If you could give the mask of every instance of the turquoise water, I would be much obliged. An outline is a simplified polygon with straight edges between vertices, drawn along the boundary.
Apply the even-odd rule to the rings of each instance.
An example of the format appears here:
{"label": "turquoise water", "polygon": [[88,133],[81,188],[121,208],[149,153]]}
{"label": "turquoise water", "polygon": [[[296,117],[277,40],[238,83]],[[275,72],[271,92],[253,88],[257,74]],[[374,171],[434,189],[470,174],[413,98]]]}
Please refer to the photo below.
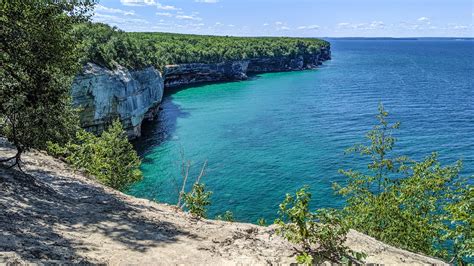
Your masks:
{"label": "turquoise water", "polygon": [[145,126],[143,137],[136,142],[136,147],[143,159],[144,180],[134,186],[129,193],[136,196],[172,203],[177,201],[177,190],[181,183],[180,171],[181,153],[192,162],[191,181],[197,176],[202,163],[207,160],[208,166],[203,180],[213,193],[209,217],[229,210],[233,212],[237,220],[254,222],[260,217],[275,219],[278,206],[287,192],[293,192],[304,184],[310,184],[315,207],[340,207],[344,201],[333,193],[331,184],[336,181],[343,182],[344,177],[338,174],[338,169],[357,168],[364,162],[358,158],[344,155],[344,149],[364,139],[364,134],[374,125],[378,102],[383,102],[393,120],[402,122],[397,150],[418,160],[434,151],[439,151],[442,162],[451,163],[458,159],[464,160],[464,175],[474,175],[474,41],[363,41],[331,40],[333,59],[316,70],[258,75],[247,81],[196,86],[167,92],[157,121]]}

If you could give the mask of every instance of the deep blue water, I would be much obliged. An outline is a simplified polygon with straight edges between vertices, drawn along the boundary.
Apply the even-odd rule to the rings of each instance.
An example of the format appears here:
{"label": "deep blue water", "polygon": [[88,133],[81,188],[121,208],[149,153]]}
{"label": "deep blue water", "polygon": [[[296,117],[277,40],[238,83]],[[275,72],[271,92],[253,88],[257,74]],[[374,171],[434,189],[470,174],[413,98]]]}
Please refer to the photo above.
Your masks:
{"label": "deep blue water", "polygon": [[437,150],[443,163],[452,163],[459,159],[464,161],[463,176],[473,176],[474,169],[474,41],[434,40],[406,41],[388,40],[331,40],[333,59],[316,70],[258,75],[247,81],[203,85],[167,92],[158,120],[144,127],[144,136],[135,144],[143,160],[142,168],[145,178],[128,192],[132,195],[172,203],[177,201],[177,189],[181,183],[180,171],[181,153],[194,164],[189,179],[194,180],[202,163],[207,159],[208,165],[204,181],[213,193],[209,217],[229,210],[233,212],[237,220],[254,222],[261,216],[271,221],[276,217],[278,205],[287,192],[293,192],[304,184],[310,184],[315,207],[340,207],[344,201],[333,193],[332,182],[344,182],[344,177],[338,173],[338,169],[361,168],[363,161],[353,156],[344,156],[344,150],[353,144],[363,142],[365,133],[376,123],[377,104],[381,101],[390,113],[391,121],[401,121],[401,128],[397,134],[396,152],[419,160]]}

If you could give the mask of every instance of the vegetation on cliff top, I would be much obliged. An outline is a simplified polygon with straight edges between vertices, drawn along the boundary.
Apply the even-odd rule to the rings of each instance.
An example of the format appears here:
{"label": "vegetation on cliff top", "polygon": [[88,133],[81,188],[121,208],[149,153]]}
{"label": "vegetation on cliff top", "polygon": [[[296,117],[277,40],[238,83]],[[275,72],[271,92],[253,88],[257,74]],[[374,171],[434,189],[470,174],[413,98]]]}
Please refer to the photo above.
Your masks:
{"label": "vegetation on cliff top", "polygon": [[113,69],[116,63],[126,67],[135,69],[150,66],[154,66],[161,69],[166,65],[185,63],[215,63],[230,60],[237,60],[262,57],[273,57],[286,56],[295,57],[301,55],[309,56],[320,52],[321,48],[329,47],[329,42],[313,38],[263,37],[240,37],[196,35],[165,33],[152,33],[124,32],[105,24],[95,23],[79,24],[75,29],[74,34],[82,52],[82,63],[93,62]]}

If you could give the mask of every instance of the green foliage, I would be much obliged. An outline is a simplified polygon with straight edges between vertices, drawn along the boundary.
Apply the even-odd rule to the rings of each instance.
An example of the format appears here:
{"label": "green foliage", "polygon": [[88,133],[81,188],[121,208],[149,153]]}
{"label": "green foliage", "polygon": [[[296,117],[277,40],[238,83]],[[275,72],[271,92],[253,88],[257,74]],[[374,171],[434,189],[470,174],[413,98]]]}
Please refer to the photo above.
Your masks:
{"label": "green foliage", "polygon": [[453,262],[457,262],[460,266],[467,261],[474,264],[474,238],[473,234],[474,222],[474,186],[466,186],[458,185],[456,190],[450,198],[451,200],[444,206],[445,214],[443,218],[445,221],[449,221],[448,230],[443,230],[444,234],[441,239],[452,243],[452,254],[450,261]]}
{"label": "green foliage", "polygon": [[266,220],[264,218],[260,218],[257,220],[257,224],[261,226],[266,226]]}
{"label": "green foliage", "polygon": [[313,38],[259,37],[251,38],[245,37],[211,36],[165,33],[150,33],[124,32],[104,24],[96,23],[88,23],[76,27],[74,32],[82,54],[82,62],[93,62],[113,69],[117,63],[123,66],[131,68],[141,68],[149,66],[154,66],[161,69],[166,65],[185,63],[214,63],[229,60],[237,60],[260,57],[296,56],[311,56],[319,53],[321,49],[329,47],[329,42]]}
{"label": "green foliage", "polygon": [[[399,123],[389,124],[386,119],[388,114],[380,104],[378,117],[379,124],[367,134],[369,145],[357,145],[349,150],[370,158],[366,172],[362,172],[353,170],[341,171],[348,179],[347,183],[343,186],[336,184],[335,188],[337,192],[345,197],[347,203],[342,212],[350,227],[374,237],[384,242],[406,249],[431,255],[439,255],[459,257],[459,253],[472,252],[472,245],[469,251],[467,238],[472,238],[472,218],[469,222],[468,208],[472,208],[472,194],[468,196],[472,188],[459,180],[458,174],[461,168],[461,163],[443,167],[438,161],[436,152],[419,162],[411,160],[405,156],[393,156],[392,151],[396,140],[393,136],[393,131],[399,127]],[[451,251],[449,242],[454,241],[456,249]]]}
{"label": "green foliage", "polygon": [[58,143],[65,143],[73,137],[78,127],[77,118],[71,104],[69,91],[72,79],[80,67],[75,43],[70,33],[74,25],[84,22],[87,18],[85,15],[93,5],[86,1],[14,1],[0,1],[1,17],[1,41],[0,45],[2,66],[0,70],[1,85],[0,90],[0,133],[16,146],[18,153],[16,157],[18,163],[22,151],[32,148],[45,148],[47,140]]}
{"label": "green foliage", "polygon": [[298,251],[297,262],[306,264],[321,263],[325,261],[338,262],[345,260],[354,261],[352,255],[355,253],[348,249],[344,244],[349,229],[344,221],[337,211],[321,209],[315,212],[309,211],[309,204],[311,200],[311,195],[307,185],[296,192],[296,196],[287,194],[284,201],[280,204],[279,209],[280,218],[274,222],[279,226],[277,233],[281,235],[289,241],[296,244],[300,245],[302,249]]}
{"label": "green foliage", "polygon": [[234,222],[235,220],[233,213],[230,211],[226,211],[223,215],[219,215],[215,218],[218,220],[221,220],[230,222]]}
{"label": "green foliage", "polygon": [[132,146],[129,142],[120,122],[116,119],[111,126],[98,137],[90,133],[80,129],[77,133],[75,141],[69,143],[62,147],[56,144],[49,146],[48,151],[53,155],[66,157],[64,158],[76,168],[83,169],[88,173],[96,177],[102,183],[115,189],[122,190],[126,189],[129,185],[141,179],[142,175],[139,168],[140,164],[140,160]]}
{"label": "green foliage", "polygon": [[192,190],[188,193],[183,193],[183,197],[185,204],[185,206],[194,217],[201,218],[206,218],[206,214],[207,210],[206,207],[211,204],[210,199],[212,192],[208,191],[205,191],[205,184],[199,183],[195,183],[192,188]]}

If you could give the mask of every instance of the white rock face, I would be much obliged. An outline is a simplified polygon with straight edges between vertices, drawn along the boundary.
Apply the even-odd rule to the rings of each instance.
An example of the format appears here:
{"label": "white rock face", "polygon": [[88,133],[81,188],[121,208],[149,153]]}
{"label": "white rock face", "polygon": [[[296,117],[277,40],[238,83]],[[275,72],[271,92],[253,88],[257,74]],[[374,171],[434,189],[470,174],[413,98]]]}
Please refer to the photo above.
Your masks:
{"label": "white rock face", "polygon": [[72,88],[72,97],[74,106],[82,108],[80,114],[81,124],[86,130],[98,133],[102,132],[114,119],[119,118],[130,137],[133,138],[140,136],[141,132],[141,124],[144,119],[153,117],[158,109],[159,104],[162,98],[164,85],[161,73],[151,66],[142,70],[132,71],[120,66],[115,70],[111,70],[104,68],[92,63],[89,63],[84,66],[82,73],[75,78]]}

